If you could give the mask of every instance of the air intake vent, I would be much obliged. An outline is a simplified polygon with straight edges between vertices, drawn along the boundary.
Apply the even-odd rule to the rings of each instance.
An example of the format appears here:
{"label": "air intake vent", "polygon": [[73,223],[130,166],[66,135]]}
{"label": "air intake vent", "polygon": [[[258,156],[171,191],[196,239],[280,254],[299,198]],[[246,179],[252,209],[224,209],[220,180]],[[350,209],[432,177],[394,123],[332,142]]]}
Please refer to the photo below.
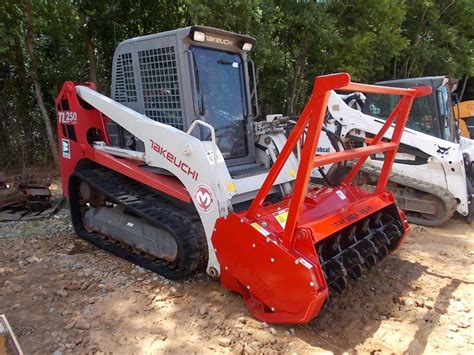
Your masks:
{"label": "air intake vent", "polygon": [[184,130],[177,65],[175,51],[175,47],[164,47],[140,51],[138,53],[139,63],[143,94],[145,113],[146,116],[162,123],[171,125],[178,129]]}
{"label": "air intake vent", "polygon": [[121,102],[137,102],[137,97],[136,88],[133,70],[133,66],[132,57],[131,53],[120,54],[117,58],[116,71],[116,77],[114,97],[116,101]]}

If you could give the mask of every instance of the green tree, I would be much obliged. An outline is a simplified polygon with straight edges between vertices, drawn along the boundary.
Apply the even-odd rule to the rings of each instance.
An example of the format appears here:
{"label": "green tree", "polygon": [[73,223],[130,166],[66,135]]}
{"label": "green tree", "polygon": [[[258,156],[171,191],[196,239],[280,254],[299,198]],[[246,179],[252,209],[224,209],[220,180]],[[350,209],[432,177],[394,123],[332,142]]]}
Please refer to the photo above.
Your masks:
{"label": "green tree", "polygon": [[407,13],[403,24],[405,37],[409,40],[409,46],[403,51],[401,60],[397,63],[396,77],[414,77],[418,76],[448,74],[455,77],[470,76],[474,74],[474,29],[472,22],[474,15],[474,5],[472,0],[446,1],[418,0],[408,0],[407,5]]}

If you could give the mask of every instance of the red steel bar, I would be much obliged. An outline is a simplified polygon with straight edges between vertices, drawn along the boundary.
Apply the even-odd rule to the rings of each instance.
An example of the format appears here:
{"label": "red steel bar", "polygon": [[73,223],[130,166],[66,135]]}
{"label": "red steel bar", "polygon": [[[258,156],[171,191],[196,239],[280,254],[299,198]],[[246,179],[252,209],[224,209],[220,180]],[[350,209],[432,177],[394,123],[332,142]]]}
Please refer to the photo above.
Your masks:
{"label": "red steel bar", "polygon": [[337,162],[349,160],[356,158],[366,157],[370,155],[389,151],[396,150],[399,146],[395,143],[390,143],[382,143],[372,144],[366,147],[361,147],[343,151],[339,152],[330,153],[318,156],[314,159],[314,163],[313,167],[319,167],[325,165],[331,164]]}
{"label": "red steel bar", "polygon": [[[349,74],[344,73],[316,77],[312,94],[299,119],[258,193],[246,214],[246,218],[253,219],[260,208],[296,144],[307,127],[305,142],[301,154],[301,158],[289,207],[288,216],[283,237],[283,242],[286,247],[291,248],[295,237],[295,233],[306,194],[310,175],[314,167],[351,159],[360,158],[342,184],[350,184],[354,176],[364,163],[369,155],[384,152],[386,155],[377,187],[377,191],[384,189],[387,183],[390,172],[411,107],[415,97],[427,95],[431,92],[431,87],[419,87],[407,89],[352,83]],[[368,146],[337,152],[315,157],[314,153],[318,143],[327,108],[327,103],[331,90],[356,91],[403,96],[381,129]],[[380,142],[389,128],[396,121],[395,126],[390,142]]]}
{"label": "red steel bar", "polygon": [[314,155],[319,139],[323,124],[330,92],[326,91],[315,95],[315,108],[312,119],[310,120],[303,148],[301,154],[301,158],[290,204],[283,239],[283,244],[288,248],[293,247],[294,234],[299,218],[300,212],[305,198],[314,160]]}
{"label": "red steel bar", "polygon": [[[389,116],[380,130],[370,143],[371,145],[376,144],[381,140],[389,128],[392,124],[399,116],[403,100],[406,98],[404,96],[397,104]],[[351,183],[353,179],[359,171],[367,159],[368,156],[361,159],[359,159],[355,166],[351,170],[348,175],[343,181],[347,184]]]}

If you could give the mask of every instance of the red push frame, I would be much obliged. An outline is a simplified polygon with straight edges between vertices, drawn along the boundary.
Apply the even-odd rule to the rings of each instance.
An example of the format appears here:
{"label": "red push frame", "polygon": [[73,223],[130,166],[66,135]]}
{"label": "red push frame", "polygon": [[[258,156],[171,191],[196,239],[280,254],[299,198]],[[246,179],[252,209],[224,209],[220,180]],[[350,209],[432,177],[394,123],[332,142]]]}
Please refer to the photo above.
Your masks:
{"label": "red push frame", "polygon": [[[288,138],[287,144],[283,148],[258,193],[247,212],[245,217],[250,220],[254,218],[260,210],[264,201],[287,160],[306,129],[306,135],[288,213],[288,217],[283,235],[283,244],[288,248],[294,247],[295,233],[298,224],[312,169],[316,167],[357,158],[357,162],[342,183],[349,185],[369,156],[376,153],[386,153],[380,177],[376,187],[376,193],[382,192],[387,185],[392,165],[394,161],[412,104],[416,97],[428,95],[432,92],[430,87],[401,88],[352,83],[349,73],[339,73],[330,75],[318,76],[315,80],[313,92],[298,121]],[[331,90],[352,91],[401,96],[400,100],[376,136],[369,142],[367,146],[318,156],[314,154],[319,140],[326,112],[328,100]],[[393,132],[389,142],[383,142],[382,138],[394,122],[395,123]]]}

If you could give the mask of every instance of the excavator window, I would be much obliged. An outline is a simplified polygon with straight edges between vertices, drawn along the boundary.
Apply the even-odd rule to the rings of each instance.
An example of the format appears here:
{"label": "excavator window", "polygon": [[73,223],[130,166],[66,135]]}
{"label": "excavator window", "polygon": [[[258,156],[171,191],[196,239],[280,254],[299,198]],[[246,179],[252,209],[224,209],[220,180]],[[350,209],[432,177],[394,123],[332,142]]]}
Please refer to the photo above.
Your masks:
{"label": "excavator window", "polygon": [[[245,89],[243,62],[242,58],[239,54],[206,48],[192,47],[194,62],[197,99],[200,119],[212,125],[216,133],[217,144],[225,159],[244,158],[249,154],[247,128],[248,110]],[[208,141],[211,137],[208,131],[203,130],[201,136]]]}
{"label": "excavator window", "polygon": [[[434,121],[432,113],[430,109],[429,98],[428,96],[424,96],[415,99],[407,123],[407,127],[433,136],[437,135],[436,127]],[[386,120],[400,99],[400,97],[395,95],[374,95],[370,103],[369,111],[372,116]]]}
{"label": "excavator window", "polygon": [[438,109],[440,113],[441,122],[441,128],[443,136],[442,138],[446,140],[453,141],[455,140],[456,132],[455,122],[453,117],[452,106],[450,95],[451,95],[446,85],[440,87],[437,91],[438,99]]}

